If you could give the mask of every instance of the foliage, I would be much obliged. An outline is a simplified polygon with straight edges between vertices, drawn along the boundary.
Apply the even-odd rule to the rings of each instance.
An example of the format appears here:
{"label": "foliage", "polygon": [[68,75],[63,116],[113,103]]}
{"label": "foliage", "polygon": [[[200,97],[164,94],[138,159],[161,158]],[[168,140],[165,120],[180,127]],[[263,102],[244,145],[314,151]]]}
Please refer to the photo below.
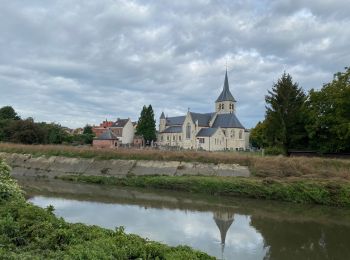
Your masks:
{"label": "foliage", "polygon": [[10,106],[5,106],[1,108],[0,109],[0,120],[20,120],[20,118],[13,108]]}
{"label": "foliage", "polygon": [[285,151],[280,147],[272,146],[268,147],[265,150],[265,154],[268,155],[285,155]]}
{"label": "foliage", "polygon": [[304,145],[307,138],[307,134],[304,127],[305,113],[304,103],[306,99],[306,97],[303,91],[298,85],[299,84],[293,82],[292,77],[288,74],[284,73],[278,81],[274,84],[272,89],[265,98],[267,108],[265,120],[266,130],[266,137],[270,146],[280,146],[286,153],[288,149],[298,147]]}
{"label": "foliage", "polygon": [[144,106],[141,112],[138,122],[136,132],[137,135],[139,135],[143,136],[147,144],[148,143],[149,143],[156,140],[156,127],[153,109],[151,105],[147,106],[149,107]]}
{"label": "foliage", "polygon": [[323,86],[321,90],[318,91],[313,89],[310,92],[307,104],[309,115],[309,120],[307,127],[310,138],[311,148],[323,152],[350,152],[350,68],[347,68],[345,72],[339,72],[334,75],[333,81]]}
{"label": "foliage", "polygon": [[17,199],[21,199],[22,197],[22,193],[19,187],[15,181],[10,177],[10,168],[5,162],[0,159],[0,202],[5,201],[3,200],[8,200],[16,198]]}
{"label": "foliage", "polygon": [[262,199],[277,200],[290,202],[319,204],[333,206],[341,206],[350,207],[350,183],[337,181],[306,180],[300,179],[295,180],[283,179],[242,178],[222,177],[194,176],[131,176],[123,178],[99,176],[70,175],[59,177],[60,179],[97,184],[104,184],[130,187],[149,188],[173,190],[196,193],[201,193],[224,196],[235,196]]}
{"label": "foliage", "polygon": [[118,228],[114,231],[105,229],[95,226],[88,226],[81,224],[71,224],[67,223],[61,218],[57,218],[53,213],[53,208],[42,209],[38,207],[25,202],[17,185],[9,176],[9,168],[4,163],[0,162],[0,259],[204,259],[215,259],[206,254],[184,246],[172,247],[156,242],[151,241],[132,234],[126,234],[123,228]]}
{"label": "foliage", "polygon": [[255,127],[250,132],[250,142],[252,146],[258,148],[262,148],[268,146],[267,139],[265,135],[266,131],[266,124],[265,122],[261,122],[259,121]]}
{"label": "foliage", "polygon": [[0,141],[27,144],[60,144],[64,143],[79,144],[91,144],[93,140],[94,135],[92,131],[92,127],[87,125],[84,129],[84,133],[71,135],[61,125],[53,123],[47,123],[43,122],[39,123],[34,122],[33,118],[28,118],[22,121],[12,107],[2,107],[0,111],[3,111],[2,116],[0,115]]}

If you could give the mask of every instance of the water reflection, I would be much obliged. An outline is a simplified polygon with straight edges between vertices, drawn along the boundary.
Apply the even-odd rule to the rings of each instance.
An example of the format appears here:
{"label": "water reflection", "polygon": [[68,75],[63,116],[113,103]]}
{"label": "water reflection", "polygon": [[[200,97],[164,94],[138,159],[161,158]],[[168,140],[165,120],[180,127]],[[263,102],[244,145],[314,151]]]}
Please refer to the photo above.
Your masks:
{"label": "water reflection", "polygon": [[58,182],[53,183],[29,180],[21,180],[20,182],[28,192],[30,199],[34,204],[44,207],[50,204],[55,206],[56,214],[63,217],[70,222],[81,222],[113,229],[117,226],[124,226],[127,232],[133,233],[172,245],[185,244],[204,251],[219,258],[230,259],[350,259],[350,211],[346,210],[322,207],[294,205],[281,203],[257,201],[227,198],[218,198],[198,196],[190,196],[186,194],[154,191],[154,192],[130,189],[121,189],[106,187]]}

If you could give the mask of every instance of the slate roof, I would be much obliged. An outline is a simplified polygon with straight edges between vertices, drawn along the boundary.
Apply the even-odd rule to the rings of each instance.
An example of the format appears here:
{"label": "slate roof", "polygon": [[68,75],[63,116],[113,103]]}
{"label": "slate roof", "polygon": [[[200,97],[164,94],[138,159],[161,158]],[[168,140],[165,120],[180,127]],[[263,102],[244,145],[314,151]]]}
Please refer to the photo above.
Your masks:
{"label": "slate roof", "polygon": [[228,77],[227,76],[227,70],[225,76],[225,77],[223,90],[216,101],[216,102],[229,101],[236,102],[236,101],[231,93],[229,89]]}
{"label": "slate roof", "polygon": [[182,126],[171,126],[167,128],[163,131],[161,132],[164,133],[182,133]]}
{"label": "slate roof", "polygon": [[103,133],[98,137],[97,136],[96,140],[118,140],[118,137],[109,129]]}
{"label": "slate roof", "polygon": [[215,134],[215,132],[219,129],[217,128],[202,128],[197,134],[196,136],[199,137],[210,137]]}
{"label": "slate roof", "polygon": [[164,111],[163,113],[162,111],[160,118],[161,119],[165,119]]}
{"label": "slate roof", "polygon": [[129,120],[130,119],[118,119],[113,125],[113,127],[124,127],[127,123]]}
{"label": "slate roof", "polygon": [[240,128],[244,129],[244,127],[237,118],[235,114],[234,113],[231,113],[227,114],[217,114],[217,115],[213,124],[212,127],[215,128],[221,127],[222,128]]}
{"label": "slate roof", "polygon": [[198,119],[198,125],[201,126],[209,126],[209,122],[215,113],[203,113],[205,114],[200,113],[196,113],[190,112],[193,121],[195,124]]}
{"label": "slate roof", "polygon": [[185,116],[178,116],[176,117],[170,117],[166,118],[166,125],[169,126],[178,125],[182,125],[185,119]]}

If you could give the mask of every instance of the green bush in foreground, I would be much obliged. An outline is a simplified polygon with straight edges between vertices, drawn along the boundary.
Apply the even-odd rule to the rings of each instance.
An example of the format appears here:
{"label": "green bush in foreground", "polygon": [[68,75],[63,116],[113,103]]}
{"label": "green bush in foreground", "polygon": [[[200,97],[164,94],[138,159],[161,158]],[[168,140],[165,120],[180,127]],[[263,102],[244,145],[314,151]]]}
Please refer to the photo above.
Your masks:
{"label": "green bush in foreground", "polygon": [[144,176],[120,178],[100,176],[71,175],[59,177],[66,180],[100,184],[105,184],[134,187],[163,189],[197,193],[201,193],[226,196],[234,196],[261,199],[277,200],[291,202],[316,204],[334,206],[350,207],[350,183],[346,182],[332,181],[306,180],[263,179],[257,178],[210,177],[206,176]]}
{"label": "green bush in foreground", "polygon": [[105,229],[95,226],[87,226],[83,224],[71,224],[67,223],[61,218],[54,217],[52,206],[45,209],[29,204],[25,201],[20,190],[17,185],[9,176],[9,168],[2,162],[0,162],[0,189],[1,193],[0,206],[0,259],[214,259],[206,254],[184,246],[172,247],[148,240],[132,234],[126,234],[122,228],[118,228],[114,231]]}

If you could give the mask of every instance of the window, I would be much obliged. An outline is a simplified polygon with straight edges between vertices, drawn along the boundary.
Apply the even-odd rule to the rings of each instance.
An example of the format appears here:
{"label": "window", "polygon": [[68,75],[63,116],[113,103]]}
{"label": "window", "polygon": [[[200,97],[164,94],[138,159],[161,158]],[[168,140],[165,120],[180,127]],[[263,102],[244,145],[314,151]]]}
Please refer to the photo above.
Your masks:
{"label": "window", "polygon": [[224,109],[224,104],[222,104],[222,109]]}
{"label": "window", "polygon": [[189,139],[191,138],[191,125],[192,124],[188,123],[186,129],[186,138]]}
{"label": "window", "polygon": [[223,130],[223,133],[226,137],[226,130]]}
{"label": "window", "polygon": [[242,138],[243,131],[241,129],[239,132],[239,139],[243,139]]}
{"label": "window", "polygon": [[170,139],[170,137],[168,135],[167,138],[168,142]]}
{"label": "window", "polygon": [[203,138],[198,138],[200,144],[204,144],[205,143],[205,139]]}
{"label": "window", "polygon": [[173,136],[173,141],[177,140],[176,139],[176,136]]}
{"label": "window", "polygon": [[233,138],[235,137],[235,132],[233,128],[231,131],[231,133],[230,137]]}
{"label": "window", "polygon": [[181,136],[180,134],[178,140],[181,141]]}
{"label": "window", "polygon": [[161,141],[163,141],[163,136],[161,136]]}

